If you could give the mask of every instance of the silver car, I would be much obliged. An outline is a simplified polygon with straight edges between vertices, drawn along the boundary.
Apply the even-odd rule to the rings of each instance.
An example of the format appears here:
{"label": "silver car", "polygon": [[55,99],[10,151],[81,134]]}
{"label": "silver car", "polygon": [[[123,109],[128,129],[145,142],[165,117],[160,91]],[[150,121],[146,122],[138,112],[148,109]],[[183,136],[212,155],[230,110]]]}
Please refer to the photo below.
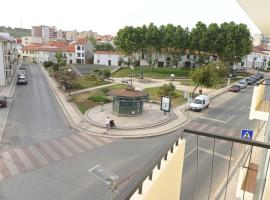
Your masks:
{"label": "silver car", "polygon": [[237,85],[241,87],[239,88],[243,89],[247,88],[247,81],[243,80],[242,80],[240,81],[235,85]]}

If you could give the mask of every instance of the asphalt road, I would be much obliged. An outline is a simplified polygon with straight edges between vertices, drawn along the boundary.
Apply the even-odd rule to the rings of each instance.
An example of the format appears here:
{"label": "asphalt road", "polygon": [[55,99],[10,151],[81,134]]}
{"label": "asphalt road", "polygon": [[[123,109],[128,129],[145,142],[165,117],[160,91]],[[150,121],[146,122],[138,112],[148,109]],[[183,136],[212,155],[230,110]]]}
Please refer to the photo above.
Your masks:
{"label": "asphalt road", "polygon": [[[257,122],[256,120],[251,121],[248,119],[251,100],[252,88],[249,88],[244,91],[242,91],[233,98],[225,102],[222,106],[211,109],[202,116],[190,123],[187,127],[216,134],[240,137],[241,129],[249,129],[256,130]],[[199,169],[199,175],[197,188],[194,196],[201,200],[208,199],[210,183],[212,173],[213,143],[213,139],[203,137],[199,137],[199,148],[200,146],[198,163]],[[188,144],[186,149],[181,192],[181,199],[188,200],[192,200],[195,189],[195,185],[197,176],[197,136],[185,135]],[[227,173],[230,157],[231,143],[219,140],[216,140],[213,173],[213,180],[211,192],[211,197],[220,186],[220,183],[227,179]],[[241,156],[245,146],[240,144],[234,144],[231,167],[233,166],[239,156]]]}
{"label": "asphalt road", "polygon": [[[56,199],[75,200],[103,200],[110,199],[108,187],[87,171],[91,167],[100,164],[110,169],[115,173],[119,175],[119,181],[131,176],[119,186],[120,194],[124,191],[128,191],[132,189],[132,185],[128,184],[133,178],[139,176],[143,170],[144,172],[150,160],[154,160],[160,156],[160,151],[166,149],[178,137],[183,133],[182,129],[170,134],[158,137],[142,139],[134,139],[118,140],[106,145],[100,146],[85,152],[42,168],[8,178],[0,182],[0,199],[21,200],[35,199],[42,200],[52,200]],[[228,134],[238,136],[241,128],[254,128],[256,125],[256,121],[249,121],[248,117],[252,91],[251,88],[236,95],[228,94],[223,95],[212,102],[209,109],[201,113],[193,113],[190,115],[196,119],[187,126],[206,131],[211,131],[217,134]],[[185,134],[184,136],[187,140],[182,184],[181,199],[187,200],[192,199],[196,178],[196,137]],[[208,152],[212,151],[212,141],[201,137],[199,140],[200,147],[199,156],[199,172],[198,187],[196,193],[197,199],[207,199],[211,173],[211,164],[212,154]],[[224,178],[226,167],[228,163],[229,145],[221,141],[217,141],[216,146],[216,154],[214,163],[213,190],[216,189],[219,184]],[[233,161],[239,156],[235,150],[233,156]],[[233,97],[224,103],[221,102],[232,95]],[[41,131],[39,135],[43,135],[47,131]],[[241,146],[236,147],[241,149]]]}
{"label": "asphalt road", "polygon": [[60,136],[66,135],[72,132],[69,128],[63,115],[48,85],[44,75],[38,65],[30,65],[28,68],[28,85],[17,85],[15,89],[15,93],[3,134],[2,141],[2,149],[11,148],[11,147],[20,146]]}

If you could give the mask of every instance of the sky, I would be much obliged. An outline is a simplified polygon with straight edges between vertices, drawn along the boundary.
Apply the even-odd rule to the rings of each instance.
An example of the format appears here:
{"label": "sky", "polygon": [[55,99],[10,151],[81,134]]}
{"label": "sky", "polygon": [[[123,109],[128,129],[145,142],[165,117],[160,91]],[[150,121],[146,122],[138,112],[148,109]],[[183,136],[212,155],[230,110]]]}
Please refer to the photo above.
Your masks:
{"label": "sky", "polygon": [[259,29],[252,22],[235,0],[145,0],[79,0],[75,1],[65,0],[47,0],[43,1],[33,0],[13,0],[11,1],[2,1],[0,5],[2,9],[0,13],[0,26],[4,26],[29,28],[33,25],[41,25],[56,26],[56,29],[85,31],[92,30],[102,34],[109,34],[116,35],[117,31],[127,25],[140,26],[144,24],[148,24],[152,22],[157,25],[172,23],[172,24],[192,28],[199,20],[206,24],[215,23],[220,23],[233,21],[237,23],[243,23],[247,25],[253,35],[260,33]]}

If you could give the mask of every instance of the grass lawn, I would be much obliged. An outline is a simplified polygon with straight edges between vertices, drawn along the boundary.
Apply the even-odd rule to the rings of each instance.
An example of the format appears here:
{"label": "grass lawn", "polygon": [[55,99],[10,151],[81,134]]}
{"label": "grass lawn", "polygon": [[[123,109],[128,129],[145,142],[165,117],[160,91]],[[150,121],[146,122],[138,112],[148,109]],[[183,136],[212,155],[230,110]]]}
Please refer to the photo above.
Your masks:
{"label": "grass lawn", "polygon": [[103,85],[109,84],[110,82],[105,81],[102,79],[95,77],[97,76],[91,75],[85,75],[81,77],[79,77],[76,81],[75,80],[73,84],[76,85],[76,89],[74,90],[89,88],[98,86]]}
{"label": "grass lawn", "polygon": [[127,77],[130,75],[137,76],[138,78],[141,74],[141,71],[143,71],[144,78],[145,77],[155,78],[162,79],[166,79],[170,78],[170,75],[173,74],[175,75],[175,78],[186,77],[188,77],[191,70],[190,69],[178,68],[161,68],[143,67],[134,67],[134,70],[130,70],[132,69],[127,67],[126,68],[122,68],[111,75],[114,77]]}
{"label": "grass lawn", "polygon": [[[172,99],[172,107],[177,106],[182,104],[186,101],[184,97],[184,92],[182,91],[176,90],[176,94]],[[161,102],[160,101],[161,99],[162,98],[157,95],[157,90],[158,92],[159,87],[154,87],[150,88],[146,88],[144,91],[148,93],[149,95],[150,100],[153,100]]]}
{"label": "grass lawn", "polygon": [[96,90],[91,91],[72,95],[72,100],[76,105],[83,115],[88,109],[89,109],[96,106],[102,104],[100,103],[105,101],[109,102],[112,100],[105,94],[105,92],[110,90],[123,89],[127,86],[122,84],[118,84],[116,85],[115,85],[103,88]]}

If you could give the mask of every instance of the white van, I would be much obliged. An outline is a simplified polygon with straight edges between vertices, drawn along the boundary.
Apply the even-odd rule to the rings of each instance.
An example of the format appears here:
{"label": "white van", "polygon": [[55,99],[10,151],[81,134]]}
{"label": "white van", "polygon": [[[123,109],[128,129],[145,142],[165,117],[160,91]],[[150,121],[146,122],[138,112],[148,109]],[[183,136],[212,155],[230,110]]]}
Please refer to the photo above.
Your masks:
{"label": "white van", "polygon": [[209,104],[209,96],[207,95],[200,95],[198,96],[191,102],[189,107],[190,109],[191,110],[196,111],[200,111],[206,108],[208,108]]}

